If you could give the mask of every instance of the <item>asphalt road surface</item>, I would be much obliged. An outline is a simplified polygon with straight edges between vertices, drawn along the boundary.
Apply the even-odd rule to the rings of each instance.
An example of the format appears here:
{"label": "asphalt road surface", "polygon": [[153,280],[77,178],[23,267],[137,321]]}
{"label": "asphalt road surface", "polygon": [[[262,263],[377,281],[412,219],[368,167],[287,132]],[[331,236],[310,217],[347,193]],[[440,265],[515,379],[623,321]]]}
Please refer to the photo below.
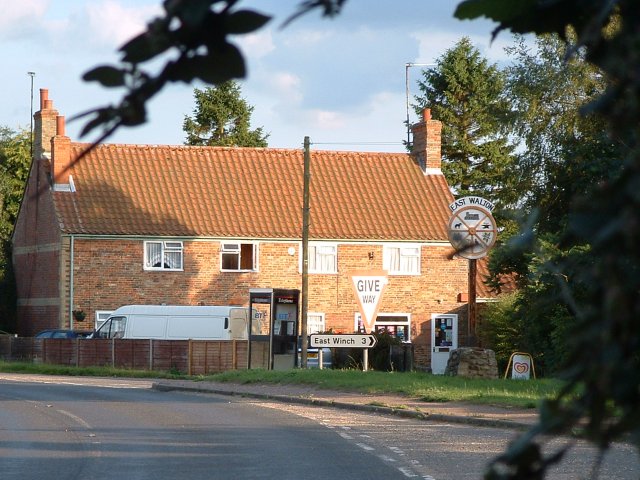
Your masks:
{"label": "asphalt road surface", "polygon": [[[59,381],[53,376],[48,384],[22,377],[21,381],[0,379],[0,475],[3,480],[60,479],[275,479],[415,479],[433,480],[456,479],[480,479],[486,463],[503,449],[516,432],[506,430],[429,422],[356,412],[215,395],[153,391],[145,381],[85,379]],[[607,456],[597,479],[638,479],[640,475],[639,457],[632,447],[620,444]],[[548,477],[555,479],[590,478],[596,454],[585,445],[575,445],[568,459]]]}

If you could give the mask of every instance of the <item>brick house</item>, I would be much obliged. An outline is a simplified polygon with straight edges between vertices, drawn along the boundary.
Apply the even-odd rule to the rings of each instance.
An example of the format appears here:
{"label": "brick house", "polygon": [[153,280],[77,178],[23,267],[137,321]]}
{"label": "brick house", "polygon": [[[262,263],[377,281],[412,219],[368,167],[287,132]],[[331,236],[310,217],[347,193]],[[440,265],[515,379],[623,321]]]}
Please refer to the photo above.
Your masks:
{"label": "brick house", "polygon": [[[303,168],[303,149],[239,148],[103,144],[76,160],[90,145],[71,141],[65,134],[65,123],[43,88],[38,112],[34,116],[34,159],[13,237],[13,256],[18,292],[18,332],[27,336],[45,328],[93,329],[109,312],[124,304],[248,304],[250,288],[301,288],[301,256]],[[454,199],[440,169],[440,124],[426,111],[422,121],[413,126],[413,154],[311,151],[309,282],[309,324],[315,331],[355,332],[360,317],[348,275],[354,270],[387,269],[389,279],[376,322],[414,345],[415,365],[428,368],[430,364],[432,314],[459,314],[460,345],[465,345],[468,261],[451,257],[452,249],[447,239],[448,204]]]}

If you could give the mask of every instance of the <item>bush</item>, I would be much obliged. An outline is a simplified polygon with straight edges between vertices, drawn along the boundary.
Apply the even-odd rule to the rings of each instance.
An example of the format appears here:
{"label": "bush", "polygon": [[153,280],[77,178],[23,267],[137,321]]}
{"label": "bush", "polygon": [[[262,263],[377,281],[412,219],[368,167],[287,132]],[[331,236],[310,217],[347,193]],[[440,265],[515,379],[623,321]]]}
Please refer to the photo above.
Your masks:
{"label": "bush", "polygon": [[[391,345],[403,345],[400,339],[386,332],[376,332],[372,334],[377,338],[377,343],[375,347],[369,350],[368,363],[369,369],[379,371],[390,371],[394,369],[390,359]],[[359,348],[337,348],[332,351],[333,364],[334,368],[341,369],[363,369],[363,349]]]}

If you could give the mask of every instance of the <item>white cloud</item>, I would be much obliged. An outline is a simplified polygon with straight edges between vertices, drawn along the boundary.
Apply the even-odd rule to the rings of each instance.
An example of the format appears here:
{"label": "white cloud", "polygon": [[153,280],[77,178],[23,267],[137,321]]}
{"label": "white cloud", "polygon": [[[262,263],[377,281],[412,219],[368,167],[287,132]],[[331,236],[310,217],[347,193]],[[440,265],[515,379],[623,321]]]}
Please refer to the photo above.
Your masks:
{"label": "white cloud", "polygon": [[482,34],[465,34],[454,31],[419,31],[413,33],[412,37],[416,39],[419,43],[419,53],[416,62],[429,63],[433,63],[449,49],[453,48],[458,41],[464,36],[469,37],[472,43],[480,52],[484,56],[492,63],[504,61],[508,58],[504,51],[504,47],[513,43],[511,37],[506,34],[492,42],[490,35]]}
{"label": "white cloud", "polygon": [[235,37],[234,39],[238,44],[243,52],[245,52],[250,61],[256,61],[266,56],[275,50],[275,46],[273,41],[272,32],[270,29],[265,29],[252,34]]}
{"label": "white cloud", "polygon": [[0,16],[0,38],[5,38],[28,37],[37,29],[43,18],[48,6],[49,0],[22,0],[3,2],[2,14]]}
{"label": "white cloud", "polygon": [[99,44],[110,46],[119,46],[143,31],[148,21],[154,16],[160,13],[159,6],[149,5],[141,7],[132,7],[133,3],[127,3],[127,7],[123,2],[112,0],[104,0],[100,2],[91,2],[86,4],[87,23],[86,28],[91,33],[88,37]]}
{"label": "white cloud", "polygon": [[323,131],[330,131],[342,129],[348,124],[348,116],[343,113],[335,111],[311,110],[308,114],[310,127],[319,129]]}

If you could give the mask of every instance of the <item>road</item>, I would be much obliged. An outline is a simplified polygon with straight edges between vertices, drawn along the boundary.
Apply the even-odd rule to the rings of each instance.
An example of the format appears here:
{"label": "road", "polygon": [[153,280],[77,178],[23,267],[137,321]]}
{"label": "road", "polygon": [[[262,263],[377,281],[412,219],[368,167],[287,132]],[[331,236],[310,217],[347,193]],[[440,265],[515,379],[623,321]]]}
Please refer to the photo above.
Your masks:
{"label": "road", "polygon": [[[71,379],[14,377],[0,381],[0,471],[3,479],[170,479],[381,479],[479,479],[488,460],[502,451],[515,432],[506,430],[429,422],[357,412],[214,395],[154,391],[147,380]],[[597,478],[638,479],[640,464],[634,448],[620,444],[608,456]],[[576,445],[567,460],[548,477],[555,479],[588,478],[595,456],[594,451],[583,445]]]}

